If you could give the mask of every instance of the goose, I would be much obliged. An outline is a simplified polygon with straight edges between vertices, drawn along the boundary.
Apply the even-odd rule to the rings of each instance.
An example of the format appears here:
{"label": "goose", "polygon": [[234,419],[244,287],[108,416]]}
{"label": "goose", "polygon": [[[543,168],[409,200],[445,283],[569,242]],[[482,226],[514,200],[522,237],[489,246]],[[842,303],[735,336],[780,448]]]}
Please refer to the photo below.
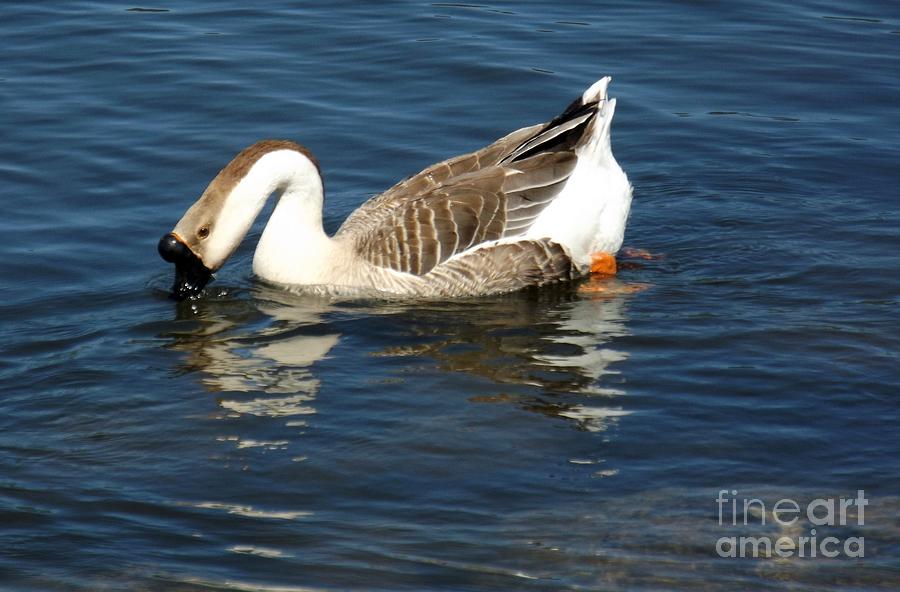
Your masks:
{"label": "goose", "polygon": [[611,151],[610,126],[617,102],[607,97],[608,75],[591,85],[559,115],[548,122],[519,129],[478,150],[437,163],[404,180],[359,206],[331,237],[325,233],[322,220],[324,189],[319,162],[307,148],[290,140],[262,140],[246,148],[224,167],[171,231],[160,239],[157,250],[164,260],[175,265],[173,299],[195,298],[238,246],[271,195],[278,200],[254,252],[253,271],[258,278],[284,287],[334,295],[375,294],[432,298],[482,296],[573,280],[593,272],[615,273],[615,253],[621,248],[633,190]]}

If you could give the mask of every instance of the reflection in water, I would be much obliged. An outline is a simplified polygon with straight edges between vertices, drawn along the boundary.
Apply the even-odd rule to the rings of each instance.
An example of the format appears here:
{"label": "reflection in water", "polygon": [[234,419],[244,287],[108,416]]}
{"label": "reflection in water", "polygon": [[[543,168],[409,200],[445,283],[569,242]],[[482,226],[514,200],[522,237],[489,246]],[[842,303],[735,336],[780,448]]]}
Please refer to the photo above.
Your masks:
{"label": "reflection in water", "polygon": [[624,394],[612,366],[628,357],[626,353],[610,346],[614,339],[627,334],[624,312],[629,295],[582,297],[570,291],[544,291],[487,299],[447,302],[408,302],[384,301],[343,303],[285,292],[259,285],[250,299],[209,299],[180,306],[178,319],[189,328],[173,334],[173,349],[187,353],[184,369],[201,373],[203,384],[211,391],[224,394],[218,403],[228,416],[252,415],[279,418],[313,414],[321,380],[312,368],[340,343],[343,323],[352,324],[348,331],[371,345],[363,361],[348,360],[348,366],[371,364],[373,358],[410,358],[401,373],[419,370],[423,358],[445,371],[488,378],[492,383],[539,387],[541,394],[525,393],[470,396],[469,401],[483,403],[514,402],[527,410],[575,422],[580,429],[600,432],[627,412],[611,400]]}
{"label": "reflection in water", "polygon": [[[237,300],[188,303],[179,307],[179,319],[196,323],[189,332],[175,334],[174,349],[188,353],[185,365],[187,371],[202,371],[202,382],[210,391],[222,393],[263,393],[267,395],[250,399],[239,397],[219,399],[219,404],[225,410],[239,415],[246,414],[281,418],[316,413],[311,404],[319,389],[320,381],[311,374],[310,366],[325,357],[339,341],[340,334],[320,334],[321,315],[329,309],[328,302],[312,299],[283,302],[269,298],[250,301]],[[312,327],[315,333],[309,334],[303,330]],[[238,446],[248,447],[245,441]]]}
{"label": "reflection in water", "polygon": [[[447,483],[443,459],[466,454],[466,448],[453,450],[461,435],[451,427],[449,442],[436,437],[423,447],[401,434],[403,422],[388,425],[393,439],[384,440],[364,432],[350,434],[354,442],[324,462],[317,446],[330,446],[346,417],[338,412],[317,414],[321,385],[328,385],[328,410],[347,409],[352,422],[359,406],[374,402],[394,418],[394,405],[401,407],[420,392],[419,384],[444,390],[432,394],[451,405],[478,405],[476,416],[504,417],[506,409],[482,407],[499,403],[534,413],[540,424],[543,416],[593,433],[607,430],[628,413],[619,402],[625,394],[614,366],[628,355],[614,347],[616,339],[627,334],[625,311],[629,296],[585,298],[571,291],[542,291],[495,298],[453,302],[329,301],[259,286],[250,297],[229,296],[180,305],[171,347],[185,355],[182,367],[216,394],[219,409],[213,431],[222,445],[210,458],[231,470],[261,474],[310,477],[308,497],[293,492],[265,497],[255,493],[215,492],[213,498],[189,499],[179,503],[197,511],[229,514],[272,528],[271,523],[303,523],[305,532],[338,533],[312,502],[316,492],[349,489],[351,507],[357,507],[358,466],[388,469],[388,485],[380,486],[381,470],[361,480],[384,499],[424,499],[406,491],[406,482]],[[532,574],[492,562],[461,561],[437,549],[412,554],[407,541],[399,551],[391,542],[377,552],[380,561],[438,565],[466,574],[533,578]],[[246,556],[269,560],[303,560],[294,543],[268,537],[238,536],[221,546],[231,557]],[[615,477],[618,469],[606,466],[601,454],[581,448],[576,459],[566,449],[564,458],[595,478]],[[499,439],[506,443],[523,434],[499,422]],[[412,417],[424,420],[411,433],[433,426],[442,430],[441,417]],[[441,499],[439,512],[455,506],[476,517],[481,512]],[[384,536],[383,515],[364,534]],[[533,521],[529,519],[521,538],[533,539]],[[411,447],[408,457],[385,441]],[[385,387],[399,382],[411,387],[410,391]],[[235,582],[209,582],[209,586],[233,587]],[[430,400],[418,409],[428,416]],[[479,447],[472,459],[482,458]],[[393,471],[396,456],[401,467]]]}
{"label": "reflection in water", "polygon": [[[504,394],[470,397],[473,402],[516,402],[526,410],[575,421],[579,428],[591,431],[601,431],[627,413],[618,405],[609,405],[610,398],[624,394],[620,387],[607,386],[607,379],[619,373],[609,366],[627,358],[627,353],[607,347],[615,338],[627,335],[624,318],[628,295],[582,297],[569,293],[545,291],[537,294],[519,294],[498,299],[464,303],[441,303],[433,307],[423,305],[407,310],[408,322],[403,325],[414,345],[389,346],[376,355],[426,357],[436,361],[442,369],[486,377],[495,383],[536,386],[543,391],[541,396]],[[588,405],[565,400],[569,395],[601,397],[603,402]]]}

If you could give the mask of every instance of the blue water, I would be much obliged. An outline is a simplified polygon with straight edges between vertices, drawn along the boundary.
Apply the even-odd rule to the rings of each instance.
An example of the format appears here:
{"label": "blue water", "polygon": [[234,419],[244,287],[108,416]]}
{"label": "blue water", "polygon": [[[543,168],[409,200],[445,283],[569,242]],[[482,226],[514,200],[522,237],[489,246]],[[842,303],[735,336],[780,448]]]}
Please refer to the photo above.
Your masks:
{"label": "blue water", "polygon": [[[0,246],[0,590],[893,590],[900,587],[900,313],[900,10],[893,2],[804,2],[414,3],[167,2],[140,4],[92,2],[3,3],[0,62]],[[515,128],[549,119],[595,79],[613,74],[614,151],[636,189],[625,245],[656,255],[626,263],[608,293],[567,289],[448,303],[336,302],[293,296],[253,280],[249,265],[261,222],[200,300],[178,304],[166,298],[172,272],[154,248],[224,163],[261,137],[291,138],[308,146],[320,159],[326,181],[326,226],[332,229],[363,200],[432,162],[476,148]],[[818,536],[865,537],[865,557],[720,558],[716,541],[733,535],[808,537],[816,527],[807,517],[789,527],[720,523],[716,499],[723,488],[731,498],[762,501],[867,498],[864,523],[818,527]]]}

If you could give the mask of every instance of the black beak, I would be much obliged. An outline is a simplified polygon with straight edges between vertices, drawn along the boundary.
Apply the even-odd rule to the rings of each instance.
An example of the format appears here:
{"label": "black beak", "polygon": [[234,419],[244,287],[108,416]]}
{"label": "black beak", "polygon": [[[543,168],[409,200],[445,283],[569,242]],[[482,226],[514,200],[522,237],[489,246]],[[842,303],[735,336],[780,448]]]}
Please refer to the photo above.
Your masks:
{"label": "black beak", "polygon": [[170,233],[162,237],[158,244],[158,250],[161,257],[166,261],[175,264],[176,268],[175,278],[172,288],[171,298],[179,301],[198,295],[211,278],[212,272],[208,269],[191,249],[174,234]]}

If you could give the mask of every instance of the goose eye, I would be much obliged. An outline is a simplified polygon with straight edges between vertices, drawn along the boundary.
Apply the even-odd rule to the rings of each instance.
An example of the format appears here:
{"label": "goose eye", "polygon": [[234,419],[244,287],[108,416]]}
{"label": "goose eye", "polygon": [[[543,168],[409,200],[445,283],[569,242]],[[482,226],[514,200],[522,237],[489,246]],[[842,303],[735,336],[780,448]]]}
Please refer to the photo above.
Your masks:
{"label": "goose eye", "polygon": [[201,226],[197,232],[197,235],[201,240],[207,238],[209,235],[209,227],[207,226]]}

